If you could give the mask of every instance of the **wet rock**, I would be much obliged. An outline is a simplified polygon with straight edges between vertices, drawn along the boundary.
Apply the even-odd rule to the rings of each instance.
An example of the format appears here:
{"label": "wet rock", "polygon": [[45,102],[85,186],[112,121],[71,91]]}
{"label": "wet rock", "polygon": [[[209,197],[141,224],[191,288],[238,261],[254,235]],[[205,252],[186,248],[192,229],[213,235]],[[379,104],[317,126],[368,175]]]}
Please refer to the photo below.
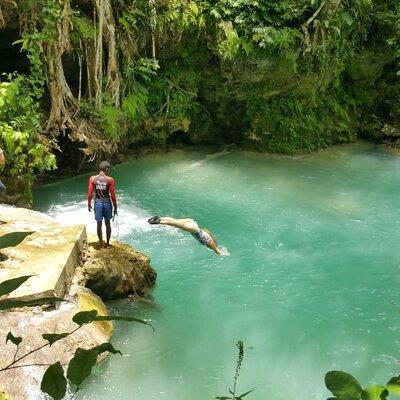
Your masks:
{"label": "wet rock", "polygon": [[131,246],[115,241],[110,247],[103,249],[99,249],[96,242],[89,243],[86,250],[85,262],[78,273],[80,284],[84,285],[97,294],[104,300],[120,298],[135,294],[141,297],[148,297],[150,293],[150,289],[155,285],[157,274],[150,264],[150,258],[132,248]]}

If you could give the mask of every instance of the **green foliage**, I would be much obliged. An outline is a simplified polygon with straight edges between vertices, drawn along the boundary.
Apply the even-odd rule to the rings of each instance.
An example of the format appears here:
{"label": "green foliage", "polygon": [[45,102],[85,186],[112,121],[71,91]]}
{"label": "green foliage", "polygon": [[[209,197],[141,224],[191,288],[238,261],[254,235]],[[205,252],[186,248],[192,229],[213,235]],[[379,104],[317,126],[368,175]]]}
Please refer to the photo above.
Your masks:
{"label": "green foliage", "polygon": [[44,333],[46,334],[42,334],[43,339],[44,339],[49,342],[49,344],[50,346],[56,342],[68,336],[70,334],[68,333]]}
{"label": "green foliage", "polygon": [[[0,310],[6,310],[19,307],[29,306],[33,306],[46,304],[50,304],[58,302],[65,301],[64,299],[56,297],[42,297],[36,299],[26,300],[0,299]],[[0,298],[9,294],[15,290],[19,287],[31,277],[34,275],[30,275],[28,276],[23,276],[4,281],[0,283]],[[15,344],[11,333],[9,333],[8,340],[11,340]]]}
{"label": "green foliage", "polygon": [[95,310],[91,310],[89,311],[85,311],[79,312],[73,316],[72,320],[78,325],[80,326],[84,324],[92,322],[96,318],[97,314],[97,311]]}
{"label": "green foliage", "polygon": [[335,396],[339,399],[350,400],[355,400],[360,399],[362,388],[358,381],[354,377],[347,373],[340,371],[331,371],[326,374],[325,379],[325,384],[328,390],[330,390],[334,396]]}
{"label": "green foliage", "polygon": [[114,349],[110,343],[104,343],[100,345],[87,350],[81,348],[77,348],[73,357],[70,361],[68,367],[67,372],[67,376],[68,380],[75,384],[79,388],[83,381],[90,375],[92,370],[96,363],[98,355],[107,351],[116,354],[123,354],[119,351]]}
{"label": "green foliage", "polygon": [[[60,362],[49,365],[44,374],[41,383],[41,388],[42,392],[46,393],[55,400],[61,400],[66,396],[67,379],[77,386],[76,391],[78,391],[82,383],[90,374],[97,361],[99,355],[106,352],[123,355],[120,351],[115,349],[111,343],[106,342],[89,349],[77,348],[68,365],[66,378],[64,374],[64,370]],[[115,320],[122,321],[136,322],[150,326],[154,330],[151,324],[144,320],[131,316],[99,316],[96,310],[77,312],[71,320],[79,326],[72,331],[61,333],[45,333],[41,335],[47,343],[31,350],[21,356],[17,357],[18,352],[22,341],[22,337],[15,337],[10,331],[7,335],[6,342],[10,341],[17,346],[13,360],[7,365],[0,368],[0,373],[13,368],[24,367],[17,364],[23,359],[47,346],[51,347],[51,345],[71,335],[81,328],[85,325],[97,321],[111,321]],[[30,301],[6,300],[0,300],[0,310],[9,308],[29,306],[51,303],[55,301],[62,301],[62,299],[52,298],[42,298]],[[0,283],[0,297],[8,294],[15,290],[32,276],[22,276],[17,278],[11,279]],[[7,304],[12,304],[12,307],[7,307]]]}
{"label": "green foliage", "polygon": [[7,335],[6,340],[6,344],[9,340],[10,341],[17,346],[22,342],[22,337],[15,337],[10,331]]}
{"label": "green foliage", "polygon": [[76,31],[76,39],[82,39],[84,40],[93,39],[95,35],[96,31],[92,21],[88,18],[86,16],[82,15],[78,12],[76,12],[72,20],[74,28]]}
{"label": "green foliage", "polygon": [[59,361],[54,364],[49,366],[45,372],[42,379],[41,384],[41,388],[42,392],[46,393],[55,400],[62,400],[66,393],[67,385],[67,381],[64,375],[64,370]]}
{"label": "green foliage", "polygon": [[330,390],[337,400],[385,400],[391,394],[397,394],[396,391],[398,387],[398,378],[393,378],[388,382],[387,387],[375,385],[363,389],[358,381],[351,375],[345,372],[339,371],[329,371],[325,377],[325,384],[328,390]]}
{"label": "green foliage", "polygon": [[7,161],[5,173],[12,177],[24,176],[33,181],[35,177],[35,171],[41,172],[55,168],[56,164],[55,157],[51,152],[52,142],[40,134],[41,126],[38,113],[38,105],[32,96],[29,91],[29,86],[24,77],[14,75],[8,77],[8,81],[0,82],[0,146],[4,149]]}
{"label": "green foliage", "polygon": [[19,287],[31,277],[34,275],[26,275],[28,276],[23,276],[4,281],[0,283],[0,297],[8,294],[15,290]]}
{"label": "green foliage", "polygon": [[0,311],[9,310],[9,309],[34,306],[50,304],[54,304],[54,303],[66,301],[65,299],[57,297],[43,297],[39,298],[30,300],[0,300]]}
{"label": "green foliage", "polygon": [[[250,1],[240,0],[173,0],[156,2],[144,0],[112,2],[113,17],[107,22],[116,31],[118,74],[121,78],[120,97],[106,96],[111,82],[120,81],[108,75],[109,38],[104,34],[102,48],[97,43],[98,18],[93,6],[76,3],[70,13],[69,35],[60,36],[62,28],[59,24],[63,11],[63,1],[39,0],[34,8],[30,2],[22,2],[22,19],[26,25],[21,39],[16,42],[26,52],[31,64],[31,72],[24,83],[35,104],[34,113],[40,126],[37,102],[45,92],[47,56],[43,50],[48,43],[68,43],[63,58],[79,59],[82,102],[73,118],[84,118],[90,121],[95,143],[108,143],[113,150],[138,143],[164,145],[174,133],[186,134],[190,140],[204,142],[234,141],[243,146],[269,151],[289,153],[314,150],[330,145],[354,140],[366,131],[365,125],[369,123],[374,129],[377,123],[400,122],[394,107],[399,99],[396,74],[400,74],[400,6],[397,0],[293,0]],[[24,131],[9,123],[2,128],[5,136],[12,136],[11,130]],[[102,101],[93,100],[96,87],[102,92]],[[29,111],[25,108],[16,114],[25,118]],[[104,46],[102,60],[95,60],[96,55]],[[71,71],[67,71],[65,79],[73,81]],[[95,83],[93,78],[100,66],[101,71]],[[19,171],[24,175],[28,169],[25,164]],[[371,137],[380,138],[383,134],[379,132]],[[153,59],[153,44],[157,60]]]}
{"label": "green foliage", "polygon": [[244,399],[247,395],[254,391],[254,389],[243,393],[239,395],[236,394],[236,392],[237,384],[241,367],[243,362],[244,356],[244,345],[243,341],[239,340],[236,345],[238,349],[238,356],[236,364],[235,372],[234,376],[233,389],[229,389],[230,396],[216,396],[215,399],[220,400],[240,400]]}
{"label": "green foliage", "polygon": [[100,113],[100,123],[102,127],[107,138],[113,140],[117,140],[115,139],[121,140],[125,132],[124,125],[124,117],[123,112],[118,108],[110,105],[106,105],[101,108]]}

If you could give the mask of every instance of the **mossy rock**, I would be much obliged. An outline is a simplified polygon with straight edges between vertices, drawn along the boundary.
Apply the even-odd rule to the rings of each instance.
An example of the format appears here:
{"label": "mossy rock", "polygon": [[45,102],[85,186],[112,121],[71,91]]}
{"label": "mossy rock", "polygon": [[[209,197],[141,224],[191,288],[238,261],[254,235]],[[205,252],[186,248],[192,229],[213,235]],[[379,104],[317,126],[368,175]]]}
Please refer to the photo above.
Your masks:
{"label": "mossy rock", "polygon": [[0,386],[0,400],[10,400],[10,398],[5,391],[3,387]]}
{"label": "mossy rock", "polygon": [[[79,292],[77,295],[77,303],[79,311],[87,311],[96,310],[99,316],[104,316],[108,315],[107,309],[105,305],[101,299],[95,294],[88,290],[89,291]],[[111,337],[113,330],[113,323],[110,321],[99,321],[97,322],[93,322],[93,324],[103,331],[107,336]]]}

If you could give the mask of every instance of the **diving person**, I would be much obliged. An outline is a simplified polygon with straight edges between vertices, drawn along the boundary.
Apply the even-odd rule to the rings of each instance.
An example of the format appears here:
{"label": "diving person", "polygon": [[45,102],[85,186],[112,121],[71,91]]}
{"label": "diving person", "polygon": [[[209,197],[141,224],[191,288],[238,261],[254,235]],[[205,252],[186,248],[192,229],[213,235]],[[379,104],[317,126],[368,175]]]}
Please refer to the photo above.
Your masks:
{"label": "diving person", "polygon": [[148,220],[148,223],[152,225],[160,224],[163,225],[167,225],[175,227],[190,233],[199,243],[209,248],[219,255],[229,255],[225,249],[219,247],[214,237],[210,231],[206,229],[201,229],[196,222],[192,219],[184,218],[186,219],[177,219],[170,217],[164,217],[154,216]]}

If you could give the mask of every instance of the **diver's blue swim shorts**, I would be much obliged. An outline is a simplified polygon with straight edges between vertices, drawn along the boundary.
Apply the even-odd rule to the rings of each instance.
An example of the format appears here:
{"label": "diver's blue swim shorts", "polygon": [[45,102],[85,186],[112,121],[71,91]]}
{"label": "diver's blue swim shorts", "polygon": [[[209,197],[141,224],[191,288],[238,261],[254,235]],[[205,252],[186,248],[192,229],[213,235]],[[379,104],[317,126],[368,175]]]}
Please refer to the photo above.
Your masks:
{"label": "diver's blue swim shorts", "polygon": [[95,201],[94,208],[95,221],[102,221],[104,217],[105,221],[108,221],[112,219],[112,213],[113,207],[111,202],[109,201],[104,201],[106,202],[100,201]]}

